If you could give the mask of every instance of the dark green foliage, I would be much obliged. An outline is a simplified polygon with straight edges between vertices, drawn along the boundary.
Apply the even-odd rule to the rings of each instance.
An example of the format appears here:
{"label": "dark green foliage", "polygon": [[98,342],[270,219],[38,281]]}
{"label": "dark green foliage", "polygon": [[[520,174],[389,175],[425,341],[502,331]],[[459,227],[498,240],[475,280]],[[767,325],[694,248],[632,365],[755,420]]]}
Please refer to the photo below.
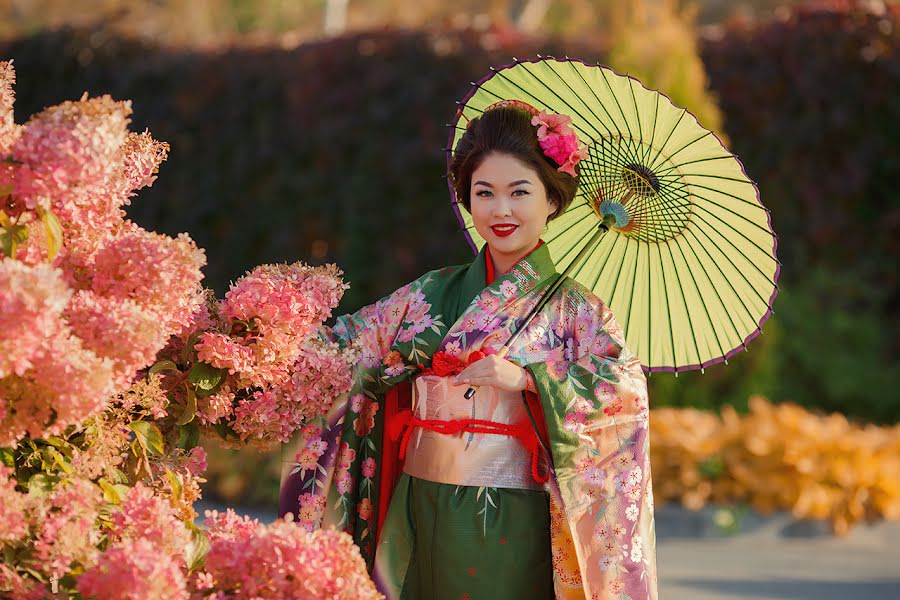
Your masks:
{"label": "dark green foliage", "polygon": [[[512,54],[530,55],[559,49],[538,41],[515,41],[515,48],[492,51],[483,48],[481,33],[380,32],[335,39],[288,50],[269,48],[184,53],[151,48],[97,31],[63,31],[41,34],[0,48],[0,55],[14,58],[18,74],[16,111],[19,119],[59,100],[78,98],[85,89],[92,95],[105,93],[134,102],[134,129],[150,128],[155,138],[171,143],[171,153],[153,187],[141,192],[128,214],[144,226],[167,234],[186,231],[208,252],[207,282],[222,296],[229,282],[257,264],[282,261],[335,262],[344,270],[351,285],[340,310],[352,310],[416,278],[425,270],[470,260],[471,255],[452,210],[444,174],[449,122],[470,81],[481,77],[491,65],[512,62]],[[587,49],[579,56],[596,60]]]}
{"label": "dark green foliage", "polygon": [[[500,49],[488,50],[481,34],[470,32],[383,31],[340,38],[283,50],[275,48],[210,51],[176,51],[145,46],[98,31],[61,31],[0,45],[0,56],[14,58],[18,74],[16,114],[19,120],[43,107],[90,92],[134,101],[134,130],[148,127],[156,138],[171,143],[172,151],[153,187],[141,192],[129,214],[144,227],[172,234],[186,230],[208,253],[207,281],[221,296],[231,281],[256,264],[281,261],[336,262],[352,286],[338,312],[346,312],[382,296],[431,268],[467,261],[471,256],[449,204],[443,151],[455,105],[476,79],[515,56],[559,53],[602,62],[602,48],[528,39],[505,39]],[[651,376],[653,405],[744,406],[752,393],[878,421],[900,421],[898,269],[900,262],[900,203],[895,190],[900,177],[900,15],[873,15],[851,3],[839,11],[800,9],[789,19],[750,29],[730,25],[719,42],[706,42],[702,51],[713,91],[723,109],[725,132],[772,213],[783,266],[775,315],[747,351],[705,373]]]}
{"label": "dark green foliage", "polygon": [[788,19],[753,29],[730,26],[721,41],[707,44],[703,51],[710,81],[725,116],[725,127],[734,151],[757,182],[779,238],[778,255],[784,264],[774,317],[766,329],[776,329],[775,362],[766,393],[776,400],[789,399],[806,405],[888,423],[900,419],[900,255],[900,93],[900,6],[888,4],[881,15],[868,11],[863,2],[847,2],[840,9],[798,7]]}

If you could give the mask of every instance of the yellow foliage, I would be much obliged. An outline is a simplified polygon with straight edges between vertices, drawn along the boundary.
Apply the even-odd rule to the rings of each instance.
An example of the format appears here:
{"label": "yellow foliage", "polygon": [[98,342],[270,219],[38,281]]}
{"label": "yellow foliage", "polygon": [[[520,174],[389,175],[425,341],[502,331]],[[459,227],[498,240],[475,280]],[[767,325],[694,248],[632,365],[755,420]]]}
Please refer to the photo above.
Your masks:
{"label": "yellow foliage", "polygon": [[695,28],[696,6],[682,8],[676,0],[633,0],[614,4],[610,16],[611,34],[614,40],[607,59],[608,64],[617,71],[632,75],[651,88],[665,92],[675,104],[686,108],[695,115],[702,126],[713,131],[727,144],[722,125],[723,116],[709,87],[705,66],[699,52],[699,44]]}
{"label": "yellow foliage", "polygon": [[651,419],[651,456],[655,496],[660,502],[677,501],[687,508],[698,509],[708,503],[744,502],[763,513],[778,509],[790,510],[796,518],[828,519],[837,535],[844,534],[856,522],[883,519],[900,520],[900,425],[889,427],[853,424],[840,414],[818,415],[792,404],[774,404],[757,395],[749,400],[750,412],[742,416],[728,406],[718,415],[694,409],[663,408],[654,410]]}

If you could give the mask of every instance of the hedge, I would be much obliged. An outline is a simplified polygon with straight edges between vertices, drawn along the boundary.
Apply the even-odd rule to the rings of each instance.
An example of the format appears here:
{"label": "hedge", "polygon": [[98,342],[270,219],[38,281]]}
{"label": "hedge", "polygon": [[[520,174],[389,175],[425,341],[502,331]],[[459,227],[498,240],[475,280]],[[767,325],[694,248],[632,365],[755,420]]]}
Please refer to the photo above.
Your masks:
{"label": "hedge", "polygon": [[[19,73],[16,109],[23,115],[87,91],[134,99],[134,128],[147,127],[173,147],[156,183],[134,201],[129,214],[145,227],[170,234],[187,230],[208,253],[207,282],[222,295],[229,282],[256,264],[281,261],[337,262],[352,285],[338,312],[354,310],[434,267],[467,261],[470,253],[451,210],[444,175],[445,125],[472,80],[516,56],[558,53],[601,63],[607,51],[602,40],[576,43],[468,30],[381,31],[356,34],[286,49],[267,47],[202,50],[163,48],[93,29],[46,32],[0,44],[0,56],[13,58]],[[725,132],[772,212],[783,267],[774,316],[746,352],[705,372],[651,377],[651,397],[656,405],[745,408],[752,393],[879,422],[900,421],[898,350],[900,335],[898,269],[900,259],[900,206],[893,191],[900,176],[900,9],[890,5],[879,15],[857,1],[794,9],[786,18],[756,26],[734,22],[700,47],[713,90],[723,112]]]}

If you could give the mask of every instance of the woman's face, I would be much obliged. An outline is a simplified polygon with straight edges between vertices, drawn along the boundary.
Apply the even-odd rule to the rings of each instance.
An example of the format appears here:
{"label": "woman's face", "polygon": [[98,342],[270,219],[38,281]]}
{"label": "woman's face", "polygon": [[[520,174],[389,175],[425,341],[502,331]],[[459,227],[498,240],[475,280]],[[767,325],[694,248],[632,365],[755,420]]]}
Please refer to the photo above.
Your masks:
{"label": "woman's face", "polygon": [[546,188],[536,171],[517,158],[507,154],[495,152],[488,154],[472,174],[470,192],[470,210],[476,230],[487,242],[495,262],[509,268],[532,250],[537,243],[549,217],[555,210],[556,204],[548,199]]}

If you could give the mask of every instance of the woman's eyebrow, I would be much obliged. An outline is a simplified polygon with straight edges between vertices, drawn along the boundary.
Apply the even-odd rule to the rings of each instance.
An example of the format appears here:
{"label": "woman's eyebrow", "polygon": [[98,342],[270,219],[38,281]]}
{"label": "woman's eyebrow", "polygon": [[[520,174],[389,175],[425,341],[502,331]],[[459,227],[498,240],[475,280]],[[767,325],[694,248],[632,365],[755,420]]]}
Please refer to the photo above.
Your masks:
{"label": "woman's eyebrow", "polygon": [[[527,184],[532,185],[532,181],[525,179],[523,180],[518,180],[513,182],[509,184],[509,187],[512,187],[523,184]],[[474,183],[474,185],[483,185],[490,188],[494,188],[491,184],[487,182],[479,180]]]}

